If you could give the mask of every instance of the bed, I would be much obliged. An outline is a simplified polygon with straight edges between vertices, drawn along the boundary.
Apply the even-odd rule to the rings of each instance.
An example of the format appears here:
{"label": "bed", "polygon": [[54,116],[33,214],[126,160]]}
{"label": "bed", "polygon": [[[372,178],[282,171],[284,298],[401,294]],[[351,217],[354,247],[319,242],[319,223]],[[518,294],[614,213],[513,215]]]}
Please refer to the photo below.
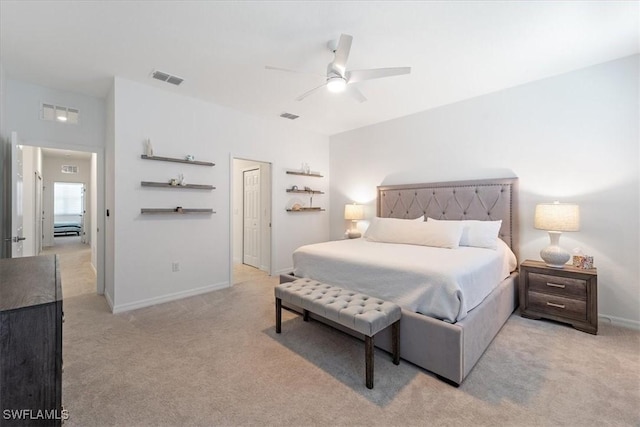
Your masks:
{"label": "bed", "polygon": [[[449,310],[449,314],[432,317],[421,313],[427,311],[421,307],[415,308],[400,295],[391,295],[389,300],[399,300],[402,310],[401,333],[401,357],[435,374],[445,381],[458,385],[462,383],[511,314],[518,307],[517,271],[507,272],[508,276],[497,283],[489,283],[488,295],[479,296],[478,301]],[[423,216],[438,220],[461,220],[502,221],[498,236],[517,257],[518,240],[517,197],[517,178],[499,179],[385,186],[378,187],[377,198],[377,216],[383,218],[417,219]],[[354,281],[344,260],[333,265],[324,265],[315,270],[311,267],[319,260],[311,258],[306,265],[300,260],[294,262],[294,273],[321,281],[325,278],[328,283],[350,288],[348,282]],[[411,280],[420,281],[420,276],[409,270],[403,271],[400,254],[394,267],[400,269],[395,276],[398,287],[411,286]],[[379,347],[389,351],[390,337],[381,336],[377,342]],[[393,252],[401,252],[402,246],[394,243],[378,243],[394,248]],[[356,283],[350,286],[361,292],[366,291],[364,283]],[[355,270],[362,276],[362,265],[358,266],[358,260],[353,260]],[[296,274],[281,276],[281,281],[295,280]],[[373,295],[380,295],[380,289],[373,289]],[[384,275],[385,271],[375,271],[375,275]],[[389,331],[382,331],[380,335],[387,335]],[[514,261],[510,266],[516,270]],[[365,249],[357,249],[358,254]]]}
{"label": "bed", "polygon": [[54,215],[54,236],[61,236],[74,235],[80,236],[82,231],[82,215]]}

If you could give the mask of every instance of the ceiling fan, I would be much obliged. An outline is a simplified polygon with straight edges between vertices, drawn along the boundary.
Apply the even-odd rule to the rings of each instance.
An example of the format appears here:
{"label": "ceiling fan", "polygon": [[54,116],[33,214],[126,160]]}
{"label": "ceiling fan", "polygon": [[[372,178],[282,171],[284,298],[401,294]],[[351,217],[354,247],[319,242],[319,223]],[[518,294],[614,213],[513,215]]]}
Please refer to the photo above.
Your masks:
{"label": "ceiling fan", "polygon": [[[345,91],[355,99],[360,102],[366,101],[366,98],[353,84],[368,80],[399,75],[409,74],[411,71],[411,67],[398,67],[346,71],[346,65],[349,55],[353,38],[352,35],[342,34],[337,43],[331,40],[328,44],[329,49],[335,54],[334,60],[328,64],[327,69],[326,76],[322,75],[326,79],[325,83],[306,92],[296,98],[297,101],[301,101],[310,95],[325,87],[331,92],[337,93]],[[314,74],[277,67],[267,66],[264,68],[272,70],[308,74]]]}

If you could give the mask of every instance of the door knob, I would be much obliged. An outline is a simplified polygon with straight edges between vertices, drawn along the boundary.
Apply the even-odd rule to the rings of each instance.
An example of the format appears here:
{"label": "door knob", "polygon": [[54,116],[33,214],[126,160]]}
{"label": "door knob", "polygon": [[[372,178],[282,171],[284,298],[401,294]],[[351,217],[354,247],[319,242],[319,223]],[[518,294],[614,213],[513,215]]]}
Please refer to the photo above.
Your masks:
{"label": "door knob", "polygon": [[13,242],[18,243],[18,242],[26,240],[26,237],[22,237],[16,236],[17,237],[13,237],[12,240]]}

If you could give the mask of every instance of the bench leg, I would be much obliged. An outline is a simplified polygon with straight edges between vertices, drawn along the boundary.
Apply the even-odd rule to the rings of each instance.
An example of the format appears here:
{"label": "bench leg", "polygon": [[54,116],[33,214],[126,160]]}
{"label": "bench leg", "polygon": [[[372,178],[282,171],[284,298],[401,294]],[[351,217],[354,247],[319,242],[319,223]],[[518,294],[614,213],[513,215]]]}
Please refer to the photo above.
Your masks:
{"label": "bench leg", "polygon": [[309,320],[309,311],[305,309],[303,309],[303,321],[308,322]]}
{"label": "bench leg", "polygon": [[393,362],[395,365],[399,365],[400,353],[399,343],[400,333],[400,319],[392,324],[392,342],[393,358]]}
{"label": "bench leg", "polygon": [[373,389],[374,379],[374,338],[365,335],[365,349],[366,371],[366,387],[369,389]]}
{"label": "bench leg", "polygon": [[275,298],[276,304],[276,333],[281,333],[281,328],[282,308],[282,303],[280,298]]}

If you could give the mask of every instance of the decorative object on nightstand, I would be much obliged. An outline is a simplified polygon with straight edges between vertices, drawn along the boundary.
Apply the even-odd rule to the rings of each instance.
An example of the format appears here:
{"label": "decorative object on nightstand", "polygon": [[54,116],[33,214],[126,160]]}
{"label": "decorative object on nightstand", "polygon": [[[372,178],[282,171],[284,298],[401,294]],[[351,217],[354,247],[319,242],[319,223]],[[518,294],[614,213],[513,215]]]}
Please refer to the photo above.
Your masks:
{"label": "decorative object on nightstand", "polygon": [[520,312],[522,317],[537,319],[543,318],[571,324],[576,329],[593,334],[597,334],[598,324],[597,293],[597,272],[596,268],[582,269],[567,265],[562,269],[548,267],[541,261],[527,260],[520,265]]}
{"label": "decorative object on nightstand", "polygon": [[348,231],[346,236],[350,239],[357,238],[361,237],[361,233],[357,230],[357,221],[364,219],[364,207],[355,203],[351,204],[346,204],[344,216],[346,220],[352,221],[352,226]]}
{"label": "decorative object on nightstand", "polygon": [[559,240],[563,231],[578,231],[580,224],[579,206],[574,204],[561,203],[557,202],[538,204],[535,209],[534,222],[534,228],[548,231],[550,239],[550,245],[540,251],[540,255],[548,267],[563,268],[566,263],[571,257],[570,253],[559,246]]}

